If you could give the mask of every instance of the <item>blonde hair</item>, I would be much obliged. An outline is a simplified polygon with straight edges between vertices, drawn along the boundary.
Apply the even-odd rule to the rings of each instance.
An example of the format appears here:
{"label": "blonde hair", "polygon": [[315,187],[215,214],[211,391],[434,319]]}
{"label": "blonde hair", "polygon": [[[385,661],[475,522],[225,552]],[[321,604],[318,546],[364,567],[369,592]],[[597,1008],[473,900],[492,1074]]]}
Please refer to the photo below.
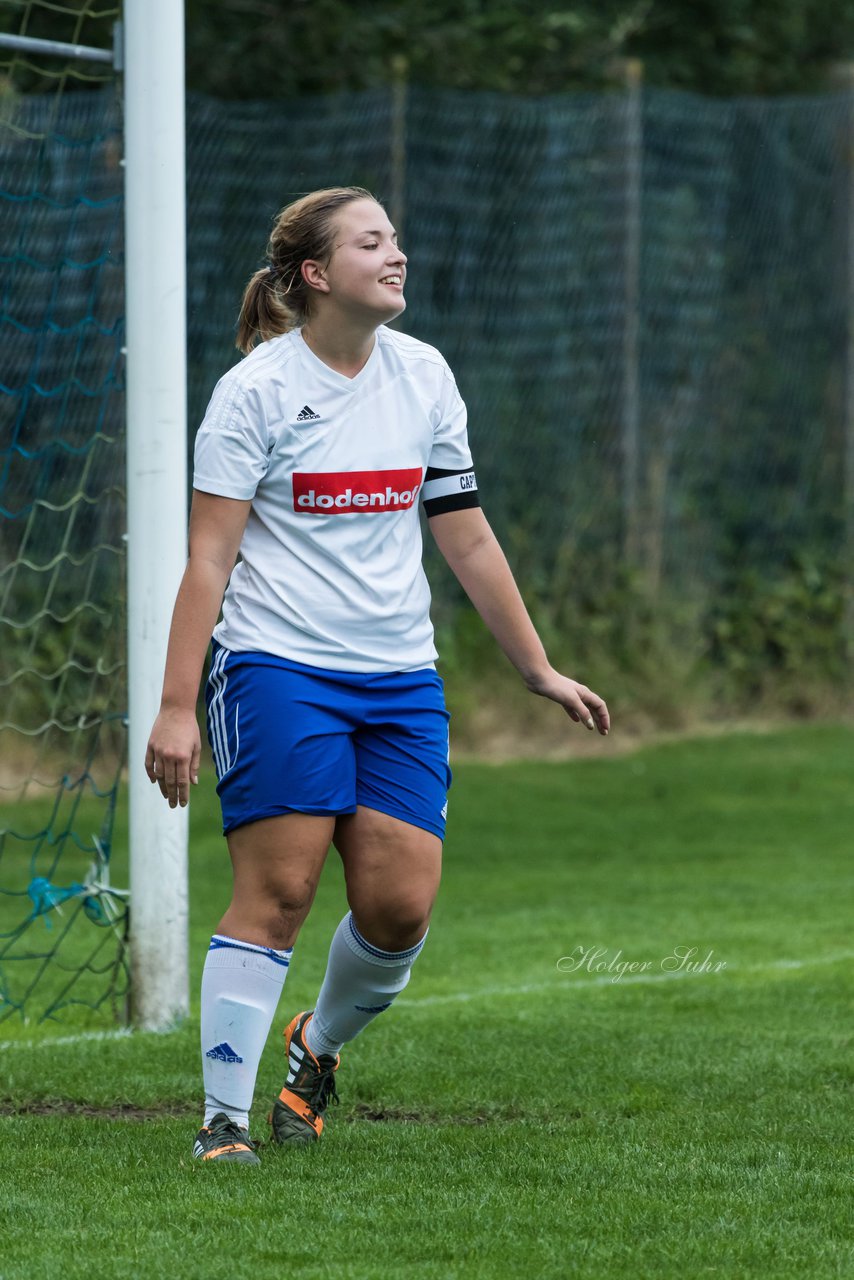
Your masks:
{"label": "blonde hair", "polygon": [[301,266],[307,260],[325,261],[331,256],[335,231],[334,216],[346,205],[358,200],[376,200],[370,192],[360,187],[335,187],[312,192],[286,206],[277,216],[266,251],[268,265],[253,273],[244,290],[239,317],[236,346],[247,355],[258,341],[266,341],[305,323],[309,315],[311,290],[302,277]]}

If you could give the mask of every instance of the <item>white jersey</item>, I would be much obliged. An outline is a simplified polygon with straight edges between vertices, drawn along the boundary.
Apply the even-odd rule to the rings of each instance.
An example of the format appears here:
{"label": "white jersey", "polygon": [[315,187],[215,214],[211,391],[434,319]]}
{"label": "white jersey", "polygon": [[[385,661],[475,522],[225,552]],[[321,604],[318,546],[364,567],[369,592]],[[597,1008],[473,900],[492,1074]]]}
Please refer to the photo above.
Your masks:
{"label": "white jersey", "polygon": [[204,492],[252,502],[237,564],[231,576],[215,638],[229,650],[267,652],[317,667],[358,672],[410,670],[432,665],[436,655],[429,612],[430,594],[423,568],[418,502],[421,495],[428,515],[479,504],[466,431],[466,411],[450,370],[437,349],[381,326],[367,364],[353,379],[336,372],[315,356],[297,330],[261,344],[219,381],[195,441],[194,487]]}

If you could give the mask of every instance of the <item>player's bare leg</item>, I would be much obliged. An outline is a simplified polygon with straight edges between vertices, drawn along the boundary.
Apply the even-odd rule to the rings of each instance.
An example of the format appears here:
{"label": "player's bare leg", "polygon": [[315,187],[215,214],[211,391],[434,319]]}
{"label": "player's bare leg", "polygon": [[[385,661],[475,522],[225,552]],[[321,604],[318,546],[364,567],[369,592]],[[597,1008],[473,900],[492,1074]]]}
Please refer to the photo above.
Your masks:
{"label": "player's bare leg", "polygon": [[322,1131],[324,1113],[330,1101],[338,1098],[333,1077],[339,1065],[339,1049],[386,1009],[407,985],[413,964],[423,946],[441,874],[442,841],[433,833],[362,805],[355,814],[338,818],[333,839],[344,866],[350,910],[340,923],[331,944],[328,965],[315,1010],[299,1014],[285,1031],[288,1077],[271,1116],[274,1140],[285,1145],[315,1141]]}
{"label": "player's bare leg", "polygon": [[227,837],[234,878],[232,901],[220,922],[217,931],[268,947],[291,948],[311,906],[335,828],[335,818],[293,813],[260,820],[234,830]]}
{"label": "player's bare leg", "polygon": [[333,841],[344,866],[348,902],[358,929],[374,946],[384,950],[398,951],[410,948],[424,937],[441,879],[442,840],[431,832],[376,810],[360,806],[355,814],[338,817]]}

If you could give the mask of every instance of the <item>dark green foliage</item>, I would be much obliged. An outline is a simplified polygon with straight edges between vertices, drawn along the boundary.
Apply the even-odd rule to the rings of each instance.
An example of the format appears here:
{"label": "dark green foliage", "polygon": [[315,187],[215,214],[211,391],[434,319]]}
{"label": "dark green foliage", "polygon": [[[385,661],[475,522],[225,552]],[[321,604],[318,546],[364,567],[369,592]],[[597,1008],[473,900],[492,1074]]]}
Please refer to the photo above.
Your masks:
{"label": "dark green foliage", "polygon": [[854,53],[854,10],[843,0],[788,0],[780,4],[757,4],[739,0],[680,0],[661,6],[645,0],[582,0],[570,6],[551,0],[529,0],[524,6],[504,0],[379,0],[299,0],[286,4],[268,0],[187,0],[188,72],[192,88],[234,98],[279,97],[381,87],[404,71],[413,83],[425,86],[538,94],[601,88],[619,80],[623,74],[615,59],[642,58],[648,83],[720,95],[812,91],[826,83],[828,64]]}
{"label": "dark green foliage", "polygon": [[[739,0],[675,0],[663,7],[648,0],[581,0],[569,7],[552,0],[529,0],[524,6],[505,0],[302,0],[218,0],[187,0],[187,63],[190,88],[229,98],[287,97],[385,86],[401,75],[422,86],[540,94],[607,87],[623,79],[622,59],[641,58],[647,83],[718,95],[812,92],[826,85],[829,66],[854,54],[854,10],[843,0],[788,0],[780,5]],[[62,6],[7,0],[0,8],[0,30],[109,48],[113,8],[87,0],[63,0]],[[26,91],[42,91],[46,84],[37,59],[29,58],[30,66],[15,68],[15,86]]]}
{"label": "dark green foliage", "polygon": [[761,699],[770,689],[795,712],[809,706],[810,696],[820,684],[844,692],[848,678],[842,628],[844,605],[844,576],[840,565],[814,558],[805,551],[795,556],[787,571],[768,574],[749,566],[734,569],[705,620],[709,660],[719,671],[732,694]]}
{"label": "dark green foliage", "polygon": [[[619,728],[650,726],[673,728],[734,716],[781,713],[800,716],[841,712],[850,702],[850,673],[844,638],[844,571],[837,555],[796,551],[784,565],[762,567],[734,556],[730,570],[717,585],[698,583],[693,591],[680,593],[664,588],[653,594],[643,573],[624,564],[610,564],[606,553],[585,555],[567,545],[561,549],[546,579],[533,562],[524,562],[517,576],[530,612],[554,665],[606,697]],[[448,686],[457,735],[470,751],[482,751],[499,724],[517,736],[520,751],[528,734],[541,747],[561,738],[560,713],[528,695],[475,612],[456,598],[447,570],[431,562],[431,580],[442,605],[435,610],[441,672]],[[484,718],[485,704],[501,713]]]}

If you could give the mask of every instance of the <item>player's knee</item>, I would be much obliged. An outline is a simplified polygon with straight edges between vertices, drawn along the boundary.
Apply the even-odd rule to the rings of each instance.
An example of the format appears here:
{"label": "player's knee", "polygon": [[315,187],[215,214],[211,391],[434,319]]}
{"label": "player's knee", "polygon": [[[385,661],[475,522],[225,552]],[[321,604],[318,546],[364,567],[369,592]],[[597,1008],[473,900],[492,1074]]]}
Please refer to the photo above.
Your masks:
{"label": "player's knee", "polygon": [[267,893],[264,905],[264,912],[269,930],[280,936],[291,936],[299,929],[308,913],[314,897],[315,886],[299,882],[287,883],[272,886]]}
{"label": "player's knee", "polygon": [[432,901],[428,904],[416,898],[399,900],[386,904],[376,904],[369,914],[370,919],[368,940],[383,949],[394,952],[406,950],[417,944],[425,934],[429,923]]}

